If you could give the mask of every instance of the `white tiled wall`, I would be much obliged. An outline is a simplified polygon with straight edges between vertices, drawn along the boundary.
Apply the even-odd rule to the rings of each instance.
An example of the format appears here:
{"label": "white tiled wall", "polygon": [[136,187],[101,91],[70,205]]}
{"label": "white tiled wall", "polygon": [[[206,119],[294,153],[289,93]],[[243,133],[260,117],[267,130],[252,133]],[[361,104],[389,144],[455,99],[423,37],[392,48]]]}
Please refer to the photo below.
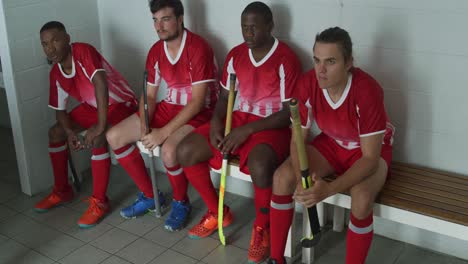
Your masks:
{"label": "white tiled wall", "polygon": [[81,41],[90,43],[100,49],[100,38],[97,5],[97,0],[3,0],[5,21],[12,68],[9,72],[9,78],[12,79],[11,85],[6,87],[11,96],[9,96],[10,111],[19,114],[19,119],[11,120],[14,132],[20,169],[23,192],[33,194],[48,187],[53,183],[52,174],[47,148],[48,141],[47,130],[55,122],[55,113],[47,107],[48,101],[48,91],[49,83],[48,78],[50,67],[46,62],[39,40],[39,30],[42,25],[51,20],[57,20],[64,23],[73,41]]}
{"label": "white tiled wall", "polygon": [[[468,106],[463,102],[468,95],[465,85],[468,81],[468,74],[464,74],[468,66],[468,36],[465,28],[468,22],[468,3],[462,0],[436,1],[416,0],[412,1],[374,0],[271,0],[265,2],[271,6],[275,20],[275,35],[292,46],[300,56],[305,69],[312,67],[311,56],[315,34],[325,28],[338,25],[348,30],[353,40],[356,65],[371,73],[384,87],[386,95],[386,106],[391,119],[397,128],[395,143],[394,159],[460,173],[468,175],[468,167],[465,163],[468,146],[468,141],[463,139],[464,132],[468,127]],[[140,0],[128,6],[125,0],[98,0],[103,52],[121,70],[139,93],[141,85],[141,75],[147,50],[158,38],[153,28],[147,1]],[[213,45],[220,67],[228,50],[242,41],[240,29],[240,13],[250,1],[204,0],[185,0],[184,4],[186,12],[185,23],[188,28],[205,37]]]}
{"label": "white tiled wall", "polygon": [[[460,173],[468,176],[468,142],[464,133],[468,128],[468,106],[465,102],[468,97],[468,73],[468,50],[466,28],[468,24],[468,2],[464,0],[416,0],[410,1],[396,0],[264,0],[273,10],[275,22],[275,35],[292,46],[301,58],[305,70],[311,67],[312,47],[316,33],[331,26],[339,26],[348,30],[353,40],[356,65],[371,73],[381,84],[385,91],[385,102],[389,116],[397,128],[394,151],[394,159]],[[107,57],[121,70],[139,93],[141,84],[141,76],[147,50],[157,39],[146,0],[135,1],[131,4],[124,0],[98,0],[101,31],[102,49]],[[211,43],[221,67],[227,51],[242,41],[240,26],[240,13],[251,0],[184,0],[186,27],[203,36]],[[377,220],[375,229],[385,235],[463,257],[468,258],[463,249],[467,244],[404,226]]]}

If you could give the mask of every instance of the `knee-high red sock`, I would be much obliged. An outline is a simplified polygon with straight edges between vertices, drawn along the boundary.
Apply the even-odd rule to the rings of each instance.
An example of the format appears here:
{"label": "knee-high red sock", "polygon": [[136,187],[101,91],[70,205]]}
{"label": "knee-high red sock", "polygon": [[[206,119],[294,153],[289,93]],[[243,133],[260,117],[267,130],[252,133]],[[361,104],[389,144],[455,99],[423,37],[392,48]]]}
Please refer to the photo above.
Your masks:
{"label": "knee-high red sock", "polygon": [[146,197],[152,198],[154,197],[152,187],[151,179],[149,176],[139,150],[133,145],[128,145],[114,150],[116,157],[120,164],[133,180],[138,187],[143,193]]}
{"label": "knee-high red sock", "polygon": [[254,183],[254,199],[256,211],[256,218],[254,222],[254,225],[259,226],[263,228],[267,228],[269,227],[270,213],[269,215],[270,208],[270,204],[272,191],[272,187],[271,186],[266,188],[261,188],[257,187]]}
{"label": "knee-high red sock", "polygon": [[270,221],[271,239],[270,241],[271,245],[271,259],[276,260],[276,263],[283,264],[283,258],[288,235],[289,229],[292,223],[294,211],[294,205],[292,195],[277,195],[273,194],[271,197]]}
{"label": "knee-high red sock", "polygon": [[347,233],[346,248],[346,264],[361,264],[365,263],[366,258],[372,241],[373,235],[373,215],[372,211],[370,215],[363,219],[357,219],[351,212],[350,216],[350,220]]}
{"label": "knee-high red sock", "polygon": [[188,201],[187,191],[188,185],[188,181],[183,170],[180,165],[176,165],[171,167],[165,166],[167,173],[168,178],[172,187],[173,193],[173,199],[177,201]]}
{"label": "knee-high red sock", "polygon": [[66,192],[72,190],[68,182],[68,168],[67,164],[68,158],[68,149],[67,145],[65,141],[62,142],[54,143],[49,143],[49,154],[51,161],[53,170],[54,178],[54,191],[59,192]]}
{"label": "knee-high red sock", "polygon": [[211,180],[210,175],[210,170],[208,162],[203,162],[192,166],[183,168],[186,176],[188,180],[192,185],[198,192],[210,211],[217,212],[218,208],[218,196]]}
{"label": "knee-high red sock", "polygon": [[93,197],[94,197],[102,201],[106,201],[106,195],[107,187],[109,182],[110,170],[110,156],[106,145],[102,147],[92,149],[91,165],[93,178]]}

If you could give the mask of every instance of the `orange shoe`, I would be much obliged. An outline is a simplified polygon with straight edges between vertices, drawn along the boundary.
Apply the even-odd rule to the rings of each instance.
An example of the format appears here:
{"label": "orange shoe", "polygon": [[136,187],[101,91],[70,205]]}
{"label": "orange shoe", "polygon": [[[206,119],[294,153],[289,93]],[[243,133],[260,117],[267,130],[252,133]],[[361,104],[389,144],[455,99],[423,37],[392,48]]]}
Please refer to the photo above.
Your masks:
{"label": "orange shoe", "polygon": [[[210,235],[218,229],[218,214],[208,211],[202,218],[200,222],[196,225],[192,227],[188,233],[189,238],[193,239],[197,239],[204,238]],[[229,226],[233,221],[233,215],[230,211],[229,207],[224,206],[223,221],[223,227]]]}
{"label": "orange shoe", "polygon": [[260,263],[267,259],[269,255],[270,251],[270,236],[268,228],[263,228],[259,226],[253,226],[253,227],[249,250],[248,251],[248,264],[255,264]]}
{"label": "orange shoe", "polygon": [[110,210],[110,208],[109,203],[107,197],[105,201],[98,200],[98,199],[92,196],[87,199],[88,200],[90,204],[87,210],[81,217],[78,222],[79,227],[84,228],[89,228],[95,226]]}
{"label": "orange shoe", "polygon": [[58,192],[54,190],[47,196],[36,204],[34,207],[35,212],[43,213],[53,208],[64,204],[71,201],[73,198],[74,194],[72,190],[67,191],[63,192]]}

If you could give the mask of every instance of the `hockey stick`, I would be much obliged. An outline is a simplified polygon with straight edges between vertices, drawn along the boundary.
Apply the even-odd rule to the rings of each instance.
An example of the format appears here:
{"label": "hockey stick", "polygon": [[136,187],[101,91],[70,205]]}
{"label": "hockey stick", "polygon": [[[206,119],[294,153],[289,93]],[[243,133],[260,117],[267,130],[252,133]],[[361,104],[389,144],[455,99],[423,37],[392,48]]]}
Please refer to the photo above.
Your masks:
{"label": "hockey stick", "polygon": [[[162,216],[160,203],[159,198],[159,191],[157,186],[155,173],[156,173],[154,161],[154,157],[153,152],[152,150],[148,150],[149,152],[150,174],[151,179],[154,198],[155,206],[155,215],[158,219]],[[148,134],[152,131],[151,130],[149,120],[148,106],[147,89],[147,78],[148,74],[146,70],[145,69],[144,76],[143,88],[144,106],[145,122],[146,128],[145,133]]]}
{"label": "hockey stick", "polygon": [[[221,173],[219,193],[218,210],[218,231],[220,240],[222,245],[226,245],[225,236],[224,237],[223,227],[224,199],[226,178],[229,164],[228,165],[229,154],[225,153],[223,157]],[[235,93],[236,75],[234,74],[230,74],[230,81],[228,101],[226,118],[225,131],[224,135],[227,136],[231,130],[232,116]]]}
{"label": "hockey stick", "polygon": [[[309,172],[308,161],[303,138],[301,125],[298,108],[298,103],[296,99],[291,99],[290,104],[290,109],[292,121],[292,127],[298,154],[299,163],[302,179],[302,185],[305,190],[313,185],[311,177]],[[307,209],[308,217],[311,230],[312,231],[310,237],[302,237],[301,242],[302,247],[309,248],[314,247],[319,241],[321,236],[319,223],[316,205],[313,206]]]}
{"label": "hockey stick", "polygon": [[70,150],[68,152],[68,161],[72,176],[72,181],[76,192],[80,192],[81,190],[81,184],[76,171]]}

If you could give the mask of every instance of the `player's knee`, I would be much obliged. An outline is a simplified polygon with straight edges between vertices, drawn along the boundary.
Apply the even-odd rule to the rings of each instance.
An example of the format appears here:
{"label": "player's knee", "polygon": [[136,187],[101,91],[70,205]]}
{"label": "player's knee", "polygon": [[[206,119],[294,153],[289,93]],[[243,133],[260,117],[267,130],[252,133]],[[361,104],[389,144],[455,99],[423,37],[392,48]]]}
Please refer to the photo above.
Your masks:
{"label": "player's knee", "polygon": [[273,193],[278,194],[288,194],[293,193],[296,185],[296,178],[294,174],[293,169],[289,161],[290,160],[288,160],[284,163],[276,170],[275,171],[273,175]]}
{"label": "player's knee", "polygon": [[178,145],[175,152],[176,154],[176,159],[181,166],[184,167],[191,166],[195,164],[194,160],[193,159],[194,150],[193,145],[190,141],[182,140]]}
{"label": "player's knee", "polygon": [[164,164],[175,164],[177,163],[176,146],[176,145],[170,142],[165,142],[167,143],[164,143],[161,149],[161,157]]}
{"label": "player's knee", "polygon": [[107,141],[112,148],[114,149],[118,144],[118,140],[119,138],[117,129],[112,129],[112,128],[107,131],[106,136]]}
{"label": "player's knee", "polygon": [[57,123],[55,125],[50,128],[48,132],[49,140],[49,141],[54,142],[60,141],[66,139],[65,132],[63,128]]}
{"label": "player's knee", "polygon": [[257,161],[253,161],[255,162],[249,162],[249,170],[251,174],[252,180],[255,185],[260,188],[264,188],[269,187],[272,185],[272,180],[275,168],[272,165],[265,162]]}

